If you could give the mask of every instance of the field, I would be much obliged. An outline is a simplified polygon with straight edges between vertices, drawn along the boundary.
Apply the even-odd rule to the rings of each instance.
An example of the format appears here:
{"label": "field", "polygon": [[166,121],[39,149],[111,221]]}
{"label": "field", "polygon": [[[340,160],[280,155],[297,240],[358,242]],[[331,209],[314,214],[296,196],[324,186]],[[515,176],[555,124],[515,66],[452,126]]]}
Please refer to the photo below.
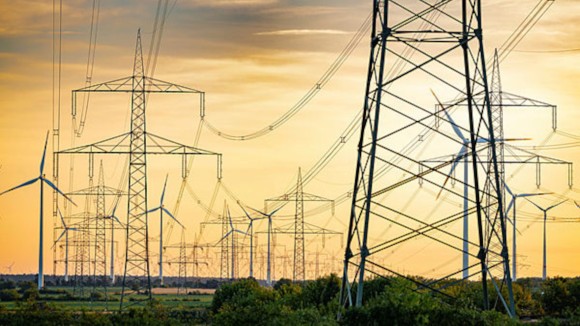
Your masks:
{"label": "field", "polygon": [[[73,288],[69,287],[54,287],[47,291],[41,292],[37,301],[45,302],[53,304],[64,310],[75,311],[95,311],[97,312],[118,310],[120,306],[121,292],[121,287],[112,287],[106,289],[106,296],[104,288],[97,288],[91,297],[92,288],[85,288],[82,293],[75,293]],[[177,308],[191,309],[192,308],[207,308],[211,304],[214,290],[204,289],[188,289],[188,294],[179,292],[177,288],[156,288],[152,290],[153,298],[163,306],[170,309]],[[140,306],[139,302],[148,299],[147,295],[131,293],[125,299],[124,307]],[[0,307],[9,310],[13,310],[18,308],[18,303],[14,301],[0,302]]]}

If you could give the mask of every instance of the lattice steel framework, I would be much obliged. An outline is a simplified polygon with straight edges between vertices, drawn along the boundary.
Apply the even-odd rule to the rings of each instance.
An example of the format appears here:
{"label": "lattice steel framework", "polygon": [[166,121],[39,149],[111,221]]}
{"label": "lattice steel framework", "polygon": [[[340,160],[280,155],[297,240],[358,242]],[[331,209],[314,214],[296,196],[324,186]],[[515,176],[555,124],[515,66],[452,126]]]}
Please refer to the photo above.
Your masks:
{"label": "lattice steel framework", "polygon": [[131,131],[96,143],[60,151],[58,155],[67,154],[71,155],[80,154],[88,154],[90,161],[95,154],[120,154],[129,155],[129,173],[128,191],[126,252],[122,294],[120,304],[121,309],[129,292],[128,288],[132,285],[138,284],[151,300],[151,286],[149,252],[147,201],[147,155],[180,155],[182,159],[182,175],[186,177],[187,156],[192,155],[213,155],[217,157],[217,169],[218,179],[221,179],[221,154],[181,144],[163,137],[149,133],[146,129],[146,94],[151,93],[191,93],[200,95],[200,111],[204,112],[203,92],[187,87],[152,78],[144,75],[142,49],[140,32],[138,32],[134,59],[132,76],[90,86],[73,91],[73,98],[72,115],[76,117],[76,95],[81,92],[118,92],[131,94]]}
{"label": "lattice steel framework", "polygon": [[[330,202],[332,205],[332,210],[334,215],[334,201],[323,197],[303,192],[303,184],[301,170],[299,167],[297,182],[295,192],[272,198],[266,200],[266,205],[270,202],[295,202],[295,215],[294,230],[290,233],[294,235],[293,273],[293,281],[298,282],[304,282],[306,274],[305,271],[305,244],[304,246],[305,236],[304,207],[304,201],[313,202]],[[286,230],[277,230],[283,234],[288,233]],[[316,234],[322,234],[322,230],[321,233],[313,233]]]}
{"label": "lattice steel framework", "polygon": [[94,258],[94,267],[93,280],[95,284],[100,283],[106,287],[107,281],[107,239],[106,235],[107,231],[106,210],[105,202],[106,192],[104,177],[104,171],[102,161],[101,161],[99,170],[96,201],[96,206],[97,212],[95,220]]}
{"label": "lattice steel framework", "polygon": [[[373,2],[373,22],[371,34],[371,47],[349,227],[345,255],[340,301],[343,306],[361,306],[364,299],[364,282],[369,275],[405,277],[416,285],[415,289],[431,290],[438,295],[453,296],[444,289],[460,280],[462,270],[441,262],[446,259],[459,260],[464,250],[460,233],[463,210],[457,212],[457,201],[467,200],[469,221],[477,225],[477,241],[469,241],[467,251],[478,262],[470,267],[479,271],[468,276],[478,278],[481,283],[483,296],[482,309],[489,309],[490,305],[501,305],[510,316],[515,315],[506,239],[506,230],[497,153],[484,52],[480,0],[440,0],[409,2],[386,0]],[[469,182],[467,196],[450,188],[448,171],[467,155],[470,159],[472,178]],[[434,101],[433,93],[447,97],[456,95],[459,101],[466,98],[466,109],[452,111],[453,103],[435,112],[429,109]],[[441,152],[448,146],[465,147],[457,157],[434,166],[421,163],[425,158]],[[436,128],[437,119],[446,110],[455,114],[455,120],[446,119],[445,128]],[[418,277],[407,276],[408,269],[429,268]],[[459,130],[468,137],[465,143],[451,133]],[[426,185],[418,189],[412,180],[422,180]],[[492,198],[486,207],[486,196]],[[488,291],[489,283],[496,291]],[[443,198],[434,195],[442,192]]]}

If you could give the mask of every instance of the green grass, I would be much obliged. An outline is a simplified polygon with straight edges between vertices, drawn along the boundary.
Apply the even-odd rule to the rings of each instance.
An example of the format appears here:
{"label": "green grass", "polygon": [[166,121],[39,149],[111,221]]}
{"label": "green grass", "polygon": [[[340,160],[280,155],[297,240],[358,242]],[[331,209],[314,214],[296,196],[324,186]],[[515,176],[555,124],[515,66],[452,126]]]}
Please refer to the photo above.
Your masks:
{"label": "green grass", "polygon": [[[63,300],[66,296],[62,293],[43,293],[37,301],[51,304],[63,309],[71,311],[96,311],[94,312],[118,310],[120,305],[120,297],[121,287],[107,288],[108,301],[104,301],[104,288],[98,288],[97,291],[103,295],[103,299],[91,301],[89,298],[92,288],[85,288],[82,300]],[[153,298],[167,308],[206,308],[210,306],[213,296],[209,294],[204,295],[153,294]],[[125,306],[133,306],[134,301],[144,301],[149,297],[141,294],[132,294],[125,297]],[[19,308],[17,302],[0,302],[0,307],[7,310],[14,310]],[[66,291],[71,294],[73,294],[72,288],[60,287],[50,288],[51,291]]]}

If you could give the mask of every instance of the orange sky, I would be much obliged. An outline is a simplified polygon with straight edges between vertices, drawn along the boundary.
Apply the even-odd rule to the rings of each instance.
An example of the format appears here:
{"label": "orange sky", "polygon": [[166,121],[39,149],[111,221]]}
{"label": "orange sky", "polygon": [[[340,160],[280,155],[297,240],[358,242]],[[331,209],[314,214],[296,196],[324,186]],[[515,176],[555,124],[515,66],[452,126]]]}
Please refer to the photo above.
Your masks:
{"label": "orange sky", "polygon": [[[224,132],[239,135],[248,134],[268,126],[292,107],[316,83],[368,15],[369,3],[360,1],[198,0],[177,2],[169,8],[154,77],[206,91],[206,120]],[[334,77],[303,110],[279,128],[257,139],[245,141],[225,140],[203,128],[198,147],[220,153],[224,156],[223,182],[243,203],[262,208],[264,199],[280,195],[296,182],[298,166],[307,172],[340,136],[361,107],[368,57],[366,37]],[[46,131],[52,128],[52,102],[58,107],[58,88],[53,101],[52,3],[20,0],[0,5],[0,191],[36,176]],[[505,113],[506,137],[532,138],[517,145],[525,146],[576,143],[575,147],[544,150],[539,153],[580,164],[578,148],[580,85],[580,24],[577,20],[580,4],[573,0],[557,0],[541,20],[502,64],[502,80],[504,90],[558,105],[559,132],[552,133],[549,112],[540,110],[522,112],[515,109]],[[97,83],[131,75],[136,30],[142,28],[145,56],[149,50],[156,7],[155,1],[104,1],[100,6],[96,53],[92,81]],[[38,244],[38,186],[33,186],[0,197],[0,272],[29,273],[36,272]],[[62,76],[60,94],[62,149],[71,147],[71,90],[85,86],[92,1],[63,1],[62,34]],[[148,103],[148,127],[151,132],[192,145],[199,122],[197,98],[190,95],[152,96]],[[75,145],[86,144],[128,131],[129,96],[92,94],[84,136],[75,139]],[[512,1],[484,1],[485,39],[488,58],[534,7],[536,0]],[[548,227],[549,255],[548,274],[569,276],[580,274],[578,223],[550,223]],[[352,189],[356,135],[343,148],[327,167],[305,186],[305,191],[329,198],[335,198]],[[539,276],[541,272],[541,228],[539,212],[530,205],[519,202],[524,218],[519,225],[520,276]],[[542,190],[556,193],[536,201],[545,207],[565,197],[571,200],[550,212],[558,218],[578,218],[580,214],[573,200],[580,202],[577,172],[574,177],[575,187],[568,189],[563,168],[549,167],[544,169]],[[155,158],[149,160],[149,207],[157,204],[164,177],[168,173],[167,206],[172,210],[178,195],[181,174],[180,159]],[[209,204],[216,183],[214,159],[196,157],[196,166],[190,185],[203,203]],[[187,226],[189,242],[200,229],[198,224],[208,216],[187,191],[178,218]],[[344,232],[348,223],[349,201],[337,206],[334,217],[328,210],[307,218],[307,222]],[[533,166],[507,172],[514,191],[536,192]],[[343,257],[341,239],[335,236],[323,247],[319,238],[309,242],[309,251],[321,250],[326,257]],[[113,157],[104,163],[107,185],[118,187],[124,158]],[[52,211],[47,205],[45,272],[52,273]],[[86,188],[86,158],[79,158],[75,163],[74,188]],[[233,215],[242,215],[234,200],[221,190],[212,210],[221,214],[224,198],[229,200]],[[206,227],[201,242],[216,242],[219,238],[219,227]],[[61,168],[61,189],[69,191],[68,158]],[[408,250],[428,257],[431,253],[429,247],[417,245]],[[425,267],[411,264],[403,268],[410,273],[425,273]],[[281,235],[279,241],[291,255],[291,244]],[[156,215],[150,232],[159,233]],[[281,213],[288,217],[293,213],[289,204]],[[169,243],[176,243],[180,237],[175,230]],[[265,236],[259,235],[259,245],[265,244]],[[49,158],[46,171],[52,171],[52,162]],[[265,229],[265,224],[258,224],[255,229]],[[279,246],[280,256],[287,254]],[[457,152],[455,146],[446,152]]]}

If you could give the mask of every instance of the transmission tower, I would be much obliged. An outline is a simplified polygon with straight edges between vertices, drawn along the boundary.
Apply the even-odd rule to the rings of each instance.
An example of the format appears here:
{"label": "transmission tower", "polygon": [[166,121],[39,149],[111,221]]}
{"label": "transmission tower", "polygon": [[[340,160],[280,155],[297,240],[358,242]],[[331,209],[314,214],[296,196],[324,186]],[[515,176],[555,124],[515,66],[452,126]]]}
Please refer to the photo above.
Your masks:
{"label": "transmission tower", "polygon": [[[469,184],[469,214],[477,222],[478,241],[469,243],[468,253],[476,259],[479,272],[469,276],[480,276],[483,296],[482,309],[489,309],[489,302],[499,302],[510,316],[515,316],[515,312],[509,267],[505,220],[497,155],[482,37],[481,0],[415,2],[402,4],[396,1],[374,0],[373,5],[373,22],[371,34],[371,46],[361,131],[358,146],[357,164],[344,263],[340,302],[344,306],[362,306],[365,282],[369,274],[382,276],[395,275],[409,279],[419,288],[428,289],[437,295],[452,296],[444,290],[450,280],[461,274],[462,270],[446,271],[426,281],[424,275],[419,279],[404,275],[405,267],[394,265],[393,260],[384,257],[388,253],[412,253],[411,240],[417,240],[434,246],[438,259],[454,257],[464,252],[462,238],[448,228],[460,226],[463,212],[449,212],[457,208],[447,207],[433,211],[428,210],[439,206],[436,201],[421,200],[419,205],[407,205],[408,198],[430,195],[425,188],[414,189],[411,181],[422,178],[435,193],[440,189],[458,199],[465,197],[449,188],[446,170],[454,164],[453,159],[433,167],[421,163],[424,155],[432,155],[451,143],[466,147],[458,159],[470,156],[473,179]],[[454,138],[445,130],[435,128],[436,115],[427,108],[433,97],[432,93],[457,94],[466,99],[467,109],[453,126],[468,135],[468,141],[464,143]],[[489,177],[493,185],[493,210],[485,207],[485,182]],[[489,299],[488,280],[494,285],[496,298]],[[438,143],[433,146],[422,146],[428,136]],[[487,165],[487,147],[490,147],[491,159]],[[478,144],[483,137],[489,141],[485,146]],[[483,99],[479,100],[473,95],[483,93]],[[351,287],[356,282],[356,291]],[[420,166],[424,170],[417,174]]]}
{"label": "transmission tower", "polygon": [[118,92],[131,94],[131,128],[130,132],[92,144],[60,151],[56,154],[86,154],[90,157],[99,154],[116,154],[129,155],[128,182],[127,230],[125,264],[120,309],[123,309],[125,296],[129,294],[128,286],[136,284],[148,295],[148,300],[151,300],[151,286],[149,252],[148,218],[147,209],[147,155],[180,155],[182,159],[182,173],[186,172],[187,156],[192,155],[216,155],[218,162],[218,179],[221,179],[221,154],[216,153],[181,144],[160,136],[147,132],[146,125],[146,93],[191,93],[200,95],[200,109],[203,113],[203,93],[197,90],[152,78],[144,75],[143,60],[140,31],[138,31],[133,66],[133,72],[131,76],[103,83],[93,85],[73,91],[73,100],[72,115],[76,117],[76,94],[84,92]]}
{"label": "transmission tower", "polygon": [[[305,234],[304,229],[304,202],[328,202],[332,203],[332,210],[334,216],[334,201],[329,199],[308,193],[304,193],[302,180],[301,169],[299,168],[296,188],[294,193],[284,195],[268,199],[265,200],[267,206],[268,202],[295,202],[295,216],[294,229],[292,233],[294,236],[294,252],[293,261],[294,265],[293,274],[293,282],[304,282],[305,278],[305,251],[304,238]],[[281,231],[278,233],[285,233],[285,231]]]}

